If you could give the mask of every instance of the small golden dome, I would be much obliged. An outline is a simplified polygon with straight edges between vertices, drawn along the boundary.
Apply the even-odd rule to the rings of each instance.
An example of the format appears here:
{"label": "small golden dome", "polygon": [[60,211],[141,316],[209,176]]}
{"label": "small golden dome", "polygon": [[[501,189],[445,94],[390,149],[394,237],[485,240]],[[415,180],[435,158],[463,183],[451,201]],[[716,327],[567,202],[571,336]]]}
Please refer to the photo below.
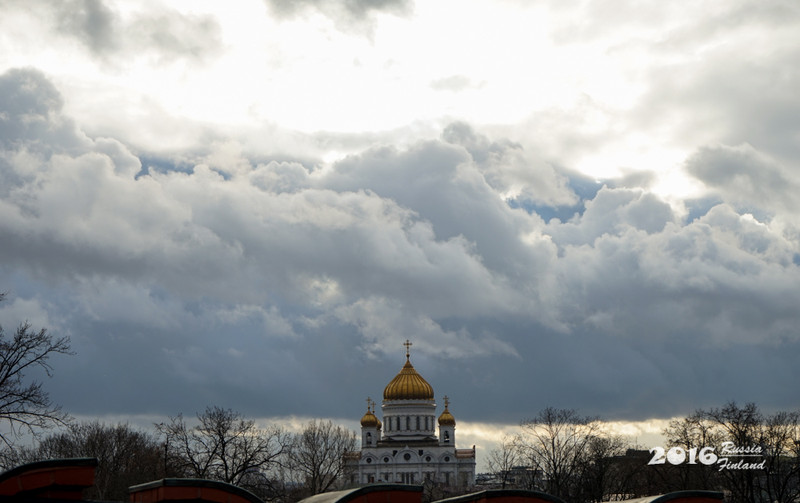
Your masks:
{"label": "small golden dome", "polygon": [[434,392],[431,386],[414,368],[407,356],[407,361],[401,370],[387,386],[384,390],[383,396],[384,400],[434,400]]}
{"label": "small golden dome", "polygon": [[380,428],[380,422],[371,410],[368,409],[362,418],[360,422],[362,427],[376,427]]}
{"label": "small golden dome", "polygon": [[443,412],[438,419],[438,424],[441,426],[455,426],[456,424],[454,416],[450,413],[449,408],[449,399],[445,396],[445,408]]}

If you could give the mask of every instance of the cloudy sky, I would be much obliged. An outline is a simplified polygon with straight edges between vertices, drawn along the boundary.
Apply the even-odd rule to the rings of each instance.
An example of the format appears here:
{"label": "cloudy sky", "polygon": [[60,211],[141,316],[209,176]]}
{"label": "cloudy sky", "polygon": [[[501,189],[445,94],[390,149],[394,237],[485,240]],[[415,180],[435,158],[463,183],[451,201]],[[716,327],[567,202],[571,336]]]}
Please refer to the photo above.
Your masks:
{"label": "cloudy sky", "polygon": [[71,338],[75,356],[54,358],[55,377],[45,385],[67,411],[82,416],[191,415],[214,403],[256,417],[324,417],[356,420],[404,363],[404,339],[413,341],[412,361],[441,397],[447,393],[459,424],[514,424],[547,406],[567,407],[621,422],[667,418],[732,401],[754,401],[766,411],[797,409],[800,404],[800,94],[800,5],[794,0],[631,1],[277,0],[202,1],[0,0],[0,290],[9,294],[0,307],[0,321],[7,331],[23,320]]}

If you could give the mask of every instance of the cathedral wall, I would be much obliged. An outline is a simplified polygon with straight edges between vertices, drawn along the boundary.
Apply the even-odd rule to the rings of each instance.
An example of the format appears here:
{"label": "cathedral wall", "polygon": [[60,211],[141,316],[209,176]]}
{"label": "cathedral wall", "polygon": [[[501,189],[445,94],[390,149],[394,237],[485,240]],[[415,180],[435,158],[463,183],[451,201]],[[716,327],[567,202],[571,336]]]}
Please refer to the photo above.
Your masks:
{"label": "cathedral wall", "polygon": [[434,446],[420,449],[411,448],[391,449],[382,448],[362,449],[361,458],[358,464],[358,483],[373,483],[382,482],[412,484],[421,484],[427,481],[452,486],[468,486],[473,483],[475,471],[475,459],[466,459],[457,457],[455,448]]}
{"label": "cathedral wall", "polygon": [[387,401],[382,405],[383,417],[383,438],[408,437],[416,437],[423,438],[435,436],[436,420],[435,402],[431,401],[419,402]]}

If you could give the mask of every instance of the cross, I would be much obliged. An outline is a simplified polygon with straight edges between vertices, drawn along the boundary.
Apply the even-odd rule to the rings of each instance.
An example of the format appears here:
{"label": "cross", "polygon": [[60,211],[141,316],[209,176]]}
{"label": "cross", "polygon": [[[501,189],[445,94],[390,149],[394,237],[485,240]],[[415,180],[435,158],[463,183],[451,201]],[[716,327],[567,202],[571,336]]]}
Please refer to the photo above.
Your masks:
{"label": "cross", "polygon": [[367,404],[367,411],[370,411],[370,406],[372,402],[371,398],[369,397],[368,396],[366,400]]}
{"label": "cross", "polygon": [[444,398],[445,405],[445,409],[447,409],[449,406],[449,397],[445,395]]}
{"label": "cross", "polygon": [[406,355],[408,359],[410,356],[410,348],[412,345],[412,343],[407,339],[405,343],[402,344],[405,346],[406,346]]}

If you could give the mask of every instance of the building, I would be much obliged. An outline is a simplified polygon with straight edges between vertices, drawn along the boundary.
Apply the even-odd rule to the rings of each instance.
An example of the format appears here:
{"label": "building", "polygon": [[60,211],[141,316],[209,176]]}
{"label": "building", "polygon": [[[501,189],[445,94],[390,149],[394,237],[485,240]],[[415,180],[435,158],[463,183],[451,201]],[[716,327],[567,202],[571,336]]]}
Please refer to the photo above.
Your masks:
{"label": "building", "polygon": [[[383,390],[382,421],[375,415],[375,403],[367,398],[367,410],[361,420],[361,450],[347,454],[345,459],[351,484],[388,483],[416,484],[431,483],[451,487],[469,488],[474,485],[476,462],[474,445],[471,449],[456,449],[456,421],[449,409],[449,399],[444,396],[444,409],[437,419],[433,388],[415,369],[410,361],[410,342],[406,341],[406,362],[400,371]],[[436,426],[440,432],[437,437]]]}

